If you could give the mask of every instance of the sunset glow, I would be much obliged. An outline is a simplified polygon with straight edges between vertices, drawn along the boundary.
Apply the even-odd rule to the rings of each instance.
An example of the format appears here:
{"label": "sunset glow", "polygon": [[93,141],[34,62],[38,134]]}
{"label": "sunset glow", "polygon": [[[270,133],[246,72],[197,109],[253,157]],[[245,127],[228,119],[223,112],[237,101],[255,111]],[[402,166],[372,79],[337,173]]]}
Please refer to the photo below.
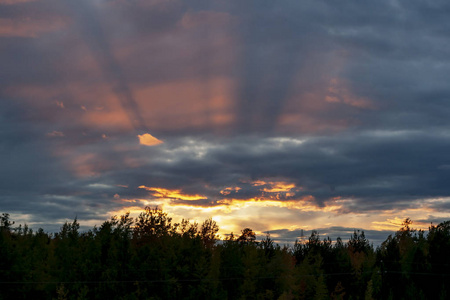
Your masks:
{"label": "sunset glow", "polygon": [[206,197],[199,195],[192,195],[182,194],[180,190],[171,190],[162,188],[139,186],[139,188],[144,189],[150,192],[154,197],[159,198],[169,199],[186,200],[197,200],[206,199]]}
{"label": "sunset glow", "polygon": [[164,143],[151,135],[147,133],[146,133],[142,135],[138,135],[139,141],[140,144],[142,145],[149,146],[153,146],[158,145],[162,143]]}
{"label": "sunset glow", "polygon": [[363,229],[376,241],[399,229],[404,218],[412,218],[415,228],[424,229],[450,218],[449,96],[447,52],[450,40],[442,25],[447,22],[436,5],[383,1],[372,4],[322,2],[268,2],[255,6],[245,1],[106,1],[0,0],[0,68],[3,72],[0,81],[0,199],[1,209],[33,227],[46,223],[50,232],[60,230],[59,221],[76,217],[87,224],[96,224],[108,217],[129,211],[135,217],[147,206],[163,208],[178,222],[185,217],[200,222],[211,217],[218,222],[221,237],[248,227],[257,232],[259,238],[271,231],[280,242],[293,242],[302,231],[307,234],[316,229],[322,234],[347,238],[354,229]]}

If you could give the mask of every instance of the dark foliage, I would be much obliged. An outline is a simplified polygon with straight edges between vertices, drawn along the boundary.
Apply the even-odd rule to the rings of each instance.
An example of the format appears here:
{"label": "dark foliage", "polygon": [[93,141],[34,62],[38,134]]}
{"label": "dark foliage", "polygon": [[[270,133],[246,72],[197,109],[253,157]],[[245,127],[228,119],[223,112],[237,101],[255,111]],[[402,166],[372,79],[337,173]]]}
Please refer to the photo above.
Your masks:
{"label": "dark foliage", "polygon": [[146,208],[135,220],[127,214],[104,222],[100,227],[84,232],[79,231],[80,226],[77,220],[66,222],[58,233],[49,234],[40,229],[34,232],[25,225],[16,227],[7,213],[0,215],[0,299],[447,299],[450,292],[448,288],[450,280],[450,221],[431,226],[427,235],[422,231],[412,229],[410,220],[406,219],[401,229],[375,249],[366,238],[363,232],[355,231],[346,243],[339,238],[334,244],[329,238],[321,239],[317,232],[313,232],[307,241],[295,243],[293,247],[280,247],[268,236],[257,242],[255,233],[249,228],[243,229],[241,235],[235,239],[233,235],[221,242],[218,238],[218,225],[210,218],[200,225],[184,220],[179,224],[173,223],[168,214],[156,208]]}

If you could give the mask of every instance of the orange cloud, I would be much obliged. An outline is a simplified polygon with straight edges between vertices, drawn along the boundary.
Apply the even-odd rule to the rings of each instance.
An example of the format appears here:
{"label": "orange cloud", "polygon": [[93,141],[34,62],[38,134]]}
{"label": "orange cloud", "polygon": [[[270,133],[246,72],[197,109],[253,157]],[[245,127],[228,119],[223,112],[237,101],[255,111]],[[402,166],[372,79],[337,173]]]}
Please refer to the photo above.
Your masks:
{"label": "orange cloud", "polygon": [[287,197],[291,197],[295,196],[295,192],[302,189],[300,188],[296,188],[296,184],[282,181],[271,181],[255,180],[250,183],[254,186],[259,186],[263,187],[261,191],[265,193],[270,193],[276,195],[265,195],[266,198],[273,199],[279,199]]}
{"label": "orange cloud", "polygon": [[159,198],[175,199],[180,200],[198,200],[207,199],[207,197],[200,195],[193,195],[183,194],[182,195],[181,190],[173,190],[161,188],[151,187],[147,187],[143,185],[139,186],[139,188],[144,189],[152,193],[153,196]]}
{"label": "orange cloud", "polygon": [[99,127],[105,129],[111,129],[111,128],[123,130],[130,130],[133,128],[129,118],[125,111],[120,108],[102,111],[91,111],[87,110],[81,119],[82,123],[90,127]]}
{"label": "orange cloud", "polygon": [[291,183],[279,182],[269,182],[270,187],[264,188],[263,191],[266,192],[274,193],[283,192],[288,192],[295,188],[296,187],[295,184]]}
{"label": "orange cloud", "polygon": [[228,187],[224,189],[219,192],[223,195],[228,195],[232,193],[233,192],[237,192],[242,189],[239,187]]}
{"label": "orange cloud", "polygon": [[[78,81],[61,85],[46,86],[32,85],[17,85],[6,88],[6,93],[12,97],[16,97],[28,102],[31,106],[37,109],[43,109],[50,103],[64,109],[64,114],[53,114],[47,118],[60,119],[63,121],[67,120],[68,115],[81,127],[95,128],[103,130],[113,130],[128,131],[134,129],[128,115],[107,85],[107,84],[96,82],[96,84],[84,84]],[[89,70],[83,70],[83,72],[91,74],[96,72],[94,66]],[[67,95],[76,100],[62,101]],[[89,107],[83,103],[89,100]],[[80,107],[77,110],[76,106]]]}
{"label": "orange cloud", "polygon": [[[151,128],[158,129],[201,128],[207,128],[210,130],[221,130],[228,126],[231,126],[235,118],[234,111],[234,102],[232,92],[232,84],[229,80],[222,78],[212,78],[205,82],[204,80],[193,80],[166,82],[162,84],[143,86],[134,86],[135,97],[140,109],[146,120],[147,126]],[[157,101],[148,101],[148,99],[160,99]]]}
{"label": "orange cloud", "polygon": [[255,186],[261,186],[267,184],[265,181],[260,180],[256,180],[252,182],[252,185]]}
{"label": "orange cloud", "polygon": [[138,135],[139,141],[141,145],[149,146],[153,146],[158,145],[163,143],[162,141],[156,138],[150,134],[146,133],[142,135]]}

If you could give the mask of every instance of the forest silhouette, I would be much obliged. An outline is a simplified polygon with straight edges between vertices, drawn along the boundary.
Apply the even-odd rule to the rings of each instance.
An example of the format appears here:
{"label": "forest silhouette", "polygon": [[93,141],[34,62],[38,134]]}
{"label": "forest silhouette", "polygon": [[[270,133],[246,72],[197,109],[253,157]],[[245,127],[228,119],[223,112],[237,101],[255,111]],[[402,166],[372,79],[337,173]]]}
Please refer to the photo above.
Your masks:
{"label": "forest silhouette", "polygon": [[7,213],[0,215],[0,299],[447,299],[450,280],[450,221],[430,226],[428,232],[413,229],[410,218],[404,221],[401,229],[388,237],[380,246],[374,247],[365,236],[363,231],[355,231],[346,242],[339,238],[334,242],[329,238],[321,239],[318,233],[313,231],[310,237],[303,241],[297,241],[291,246],[279,246],[267,235],[258,242],[252,229],[244,228],[239,236],[231,234],[223,240],[219,240],[218,234],[219,226],[210,218],[199,224],[185,220],[175,224],[167,213],[157,208],[146,207],[137,218],[132,218],[129,213],[106,221],[98,227],[80,233],[80,224],[76,219],[63,225],[58,233],[47,233],[42,229],[33,232],[27,225],[16,226]]}

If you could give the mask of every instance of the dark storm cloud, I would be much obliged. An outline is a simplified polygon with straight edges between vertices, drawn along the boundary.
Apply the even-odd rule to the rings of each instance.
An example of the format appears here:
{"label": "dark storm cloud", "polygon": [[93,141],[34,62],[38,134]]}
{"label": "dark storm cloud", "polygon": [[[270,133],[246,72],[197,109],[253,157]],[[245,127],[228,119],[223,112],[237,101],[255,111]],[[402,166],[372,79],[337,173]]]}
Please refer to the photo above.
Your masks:
{"label": "dark storm cloud", "polygon": [[22,107],[5,100],[0,102],[0,161],[2,168],[0,175],[1,207],[4,212],[15,212],[19,211],[26,214],[35,214],[39,217],[46,216],[45,219],[55,212],[53,207],[48,207],[43,199],[48,190],[61,186],[66,186],[71,181],[72,177],[63,169],[56,159],[47,152],[46,138],[42,131],[31,123],[26,120],[24,111],[27,107]]}
{"label": "dark storm cloud", "polygon": [[249,180],[283,181],[292,182],[303,189],[295,192],[297,199],[309,195],[315,196],[318,206],[326,205],[326,201],[336,197],[355,200],[344,209],[355,212],[386,210],[396,208],[411,208],[418,204],[414,200],[446,196],[449,192],[447,184],[450,174],[445,168],[439,167],[448,163],[446,152],[442,150],[449,147],[450,140],[440,133],[433,135],[426,132],[401,133],[384,136],[382,132],[362,132],[351,134],[344,134],[331,137],[310,138],[300,144],[288,139],[284,141],[267,138],[256,138],[243,140],[233,139],[226,144],[218,145],[209,142],[203,146],[205,153],[200,159],[197,150],[186,145],[173,149],[175,162],[167,150],[173,146],[170,140],[160,148],[159,159],[131,172],[126,172],[126,176],[114,175],[126,179],[127,184],[163,187],[169,189],[182,188],[185,193],[207,195],[210,201],[226,197],[218,192],[226,187],[239,185],[242,189],[228,197],[246,199],[262,196],[261,191],[263,187],[250,184]]}
{"label": "dark storm cloud", "polygon": [[48,170],[55,170],[59,167],[52,163],[50,157],[44,152],[44,144],[42,140],[42,133],[38,129],[34,128],[24,119],[23,111],[25,108],[5,100],[0,102],[0,123],[1,145],[0,149],[1,153],[0,158],[2,162],[2,169],[0,183],[3,194],[8,194],[19,191],[26,191],[26,187],[30,186],[33,189],[39,189],[52,181],[52,175],[47,173]]}

